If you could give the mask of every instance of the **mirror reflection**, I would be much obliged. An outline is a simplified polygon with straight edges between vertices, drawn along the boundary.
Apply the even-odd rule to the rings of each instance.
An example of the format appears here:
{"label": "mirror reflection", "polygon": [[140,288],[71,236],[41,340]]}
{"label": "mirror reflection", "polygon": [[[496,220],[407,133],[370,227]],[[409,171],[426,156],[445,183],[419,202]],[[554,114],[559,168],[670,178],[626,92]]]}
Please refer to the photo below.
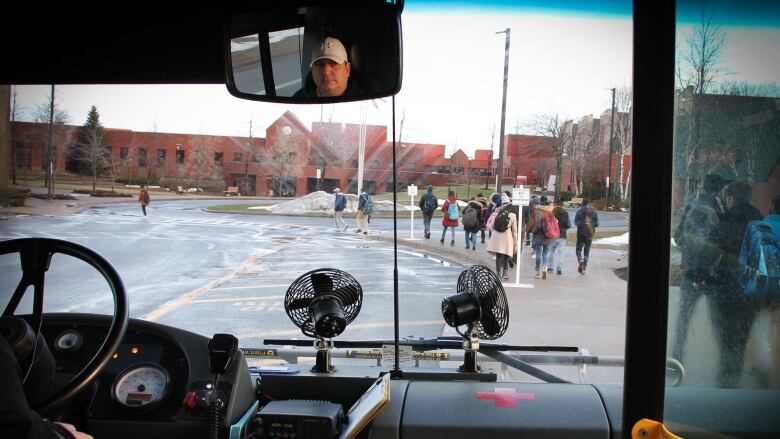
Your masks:
{"label": "mirror reflection", "polygon": [[356,8],[322,7],[299,7],[237,15],[231,19],[228,88],[234,95],[249,99],[282,102],[329,102],[350,101],[394,95],[400,88],[401,78],[400,62],[400,27],[395,5],[382,5]]}

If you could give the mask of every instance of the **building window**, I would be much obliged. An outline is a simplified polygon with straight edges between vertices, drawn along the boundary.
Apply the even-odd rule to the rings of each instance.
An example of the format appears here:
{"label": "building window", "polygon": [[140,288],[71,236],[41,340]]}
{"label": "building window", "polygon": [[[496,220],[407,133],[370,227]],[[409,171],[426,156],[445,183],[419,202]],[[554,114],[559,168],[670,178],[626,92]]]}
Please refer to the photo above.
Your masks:
{"label": "building window", "polygon": [[25,141],[21,142],[16,142],[16,169],[31,169],[31,154],[32,148],[31,141]]}
{"label": "building window", "polygon": [[120,161],[124,162],[127,161],[129,154],[129,148],[127,147],[120,147]]}
{"label": "building window", "polygon": [[415,171],[416,169],[416,165],[413,163],[408,163],[410,164],[406,164],[404,168],[407,171]]}
{"label": "building window", "polygon": [[144,148],[139,148],[138,155],[138,163],[139,167],[146,167],[147,165],[147,150]]}
{"label": "building window", "polygon": [[176,151],[177,163],[178,164],[183,164],[184,162],[185,155],[185,151],[180,149]]}
{"label": "building window", "polygon": [[358,168],[359,165],[358,160],[352,160],[351,164],[351,168]]}
{"label": "building window", "polygon": [[239,152],[234,152],[233,159],[234,162],[242,162],[243,160],[243,153]]}
{"label": "building window", "polygon": [[261,163],[262,161],[262,155],[259,153],[257,153],[253,155],[252,160],[255,163]]}
{"label": "building window", "polygon": [[378,169],[379,165],[379,161],[377,160],[373,160],[369,162],[368,168],[371,169]]}
{"label": "building window", "polygon": [[166,151],[162,149],[158,149],[157,152],[157,166],[160,167],[165,167]]}
{"label": "building window", "polygon": [[221,166],[223,163],[223,152],[214,152],[214,161],[215,165]]}

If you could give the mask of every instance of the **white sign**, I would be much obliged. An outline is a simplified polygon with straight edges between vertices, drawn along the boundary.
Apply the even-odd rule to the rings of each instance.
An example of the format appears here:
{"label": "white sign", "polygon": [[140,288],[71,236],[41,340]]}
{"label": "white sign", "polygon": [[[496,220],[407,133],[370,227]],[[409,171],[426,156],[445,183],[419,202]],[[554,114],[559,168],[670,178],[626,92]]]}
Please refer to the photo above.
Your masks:
{"label": "white sign", "polygon": [[[406,345],[399,345],[399,367],[414,367],[413,358],[413,350],[412,346]],[[382,345],[382,356],[381,367],[394,367],[395,355],[395,349],[394,345]]]}
{"label": "white sign", "polygon": [[554,175],[550,175],[548,181],[547,190],[548,192],[552,192],[555,191],[556,176]]}
{"label": "white sign", "polygon": [[417,186],[415,185],[409,185],[407,188],[407,192],[409,196],[416,196],[417,192]]}
{"label": "white sign", "polygon": [[521,186],[522,187],[517,187],[513,188],[512,203],[513,205],[524,206],[528,206],[530,202],[530,189],[527,189]]}
{"label": "white sign", "polygon": [[322,174],[322,170],[318,168],[316,171],[316,178],[319,179],[320,179]]}

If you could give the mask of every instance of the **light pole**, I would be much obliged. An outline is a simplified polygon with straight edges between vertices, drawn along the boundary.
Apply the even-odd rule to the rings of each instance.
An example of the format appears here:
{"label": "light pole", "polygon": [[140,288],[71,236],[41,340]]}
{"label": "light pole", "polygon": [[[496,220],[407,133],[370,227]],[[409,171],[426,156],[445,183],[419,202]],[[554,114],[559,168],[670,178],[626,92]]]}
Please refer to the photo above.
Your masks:
{"label": "light pole", "polygon": [[607,201],[606,206],[608,210],[611,205],[611,194],[610,185],[612,165],[612,159],[614,124],[615,102],[615,94],[616,88],[611,88],[612,95],[611,118],[610,129],[608,162],[608,166],[606,182],[606,193]]}
{"label": "light pole", "polygon": [[510,28],[507,28],[503,31],[496,32],[496,34],[506,33],[505,48],[504,73],[502,107],[500,131],[499,153],[496,174],[496,192],[501,193],[503,166],[503,159],[505,135],[505,124],[506,102],[508,79],[509,53],[510,43]]}

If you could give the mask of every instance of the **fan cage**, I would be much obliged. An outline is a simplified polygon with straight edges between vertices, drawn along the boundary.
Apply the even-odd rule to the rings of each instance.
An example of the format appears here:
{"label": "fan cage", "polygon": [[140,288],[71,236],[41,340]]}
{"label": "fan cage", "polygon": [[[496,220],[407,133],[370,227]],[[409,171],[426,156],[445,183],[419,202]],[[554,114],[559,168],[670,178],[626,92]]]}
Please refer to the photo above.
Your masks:
{"label": "fan cage", "polygon": [[[458,328],[455,329],[461,336],[468,337],[469,332],[481,339],[486,340],[494,340],[500,338],[507,330],[509,321],[508,304],[504,288],[498,276],[490,268],[480,265],[474,265],[460,274],[457,283],[457,293],[469,292],[476,298],[480,305],[480,319],[475,323],[468,326],[465,333]],[[483,316],[493,314],[499,327],[497,333],[489,335],[483,326]]]}
{"label": "fan cage", "polygon": [[[362,305],[363,290],[358,281],[351,275],[344,271],[332,268],[321,268],[303,274],[290,285],[285,296],[284,308],[288,316],[295,325],[300,328],[305,335],[314,338],[318,338],[315,329],[310,307],[291,308],[293,302],[304,301],[310,303],[315,297],[316,292],[312,280],[312,275],[319,274],[324,274],[332,280],[333,286],[332,292],[318,297],[323,297],[331,295],[339,300],[343,308],[345,322],[348,326],[358,315]],[[345,304],[345,300],[354,299],[351,303]]]}

